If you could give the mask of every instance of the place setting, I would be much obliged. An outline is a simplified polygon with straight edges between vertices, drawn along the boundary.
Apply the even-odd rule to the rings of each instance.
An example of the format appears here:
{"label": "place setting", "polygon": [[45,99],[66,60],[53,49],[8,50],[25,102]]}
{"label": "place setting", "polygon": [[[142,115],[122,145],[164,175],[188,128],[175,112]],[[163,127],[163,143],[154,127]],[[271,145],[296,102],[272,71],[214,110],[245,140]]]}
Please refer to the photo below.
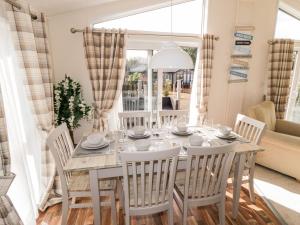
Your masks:
{"label": "place setting", "polygon": [[74,154],[75,158],[77,155],[78,157],[84,155],[89,155],[106,154],[110,153],[110,145],[111,145],[113,141],[108,139],[105,134],[99,133],[100,132],[96,133],[93,133],[82,139],[82,140],[79,144],[80,147],[77,148]]}
{"label": "place setting", "polygon": [[175,127],[172,129],[171,133],[178,136],[189,136],[193,134],[193,130],[192,132],[189,127],[186,124],[182,123],[180,124],[179,124]]}
{"label": "place setting", "polygon": [[151,136],[151,132],[144,127],[142,126],[136,126],[131,129],[127,131],[127,136],[132,139],[145,139],[150,137]]}

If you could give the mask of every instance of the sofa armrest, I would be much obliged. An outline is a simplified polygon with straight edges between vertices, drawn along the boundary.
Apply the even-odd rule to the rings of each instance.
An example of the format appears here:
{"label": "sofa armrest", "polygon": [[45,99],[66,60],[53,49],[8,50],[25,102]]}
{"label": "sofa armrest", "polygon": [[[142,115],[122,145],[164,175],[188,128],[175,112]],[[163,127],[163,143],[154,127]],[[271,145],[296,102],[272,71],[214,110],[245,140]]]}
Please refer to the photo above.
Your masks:
{"label": "sofa armrest", "polygon": [[275,131],[281,133],[298,137],[300,137],[300,124],[298,123],[293,122],[285,120],[277,120],[276,122],[276,126]]}

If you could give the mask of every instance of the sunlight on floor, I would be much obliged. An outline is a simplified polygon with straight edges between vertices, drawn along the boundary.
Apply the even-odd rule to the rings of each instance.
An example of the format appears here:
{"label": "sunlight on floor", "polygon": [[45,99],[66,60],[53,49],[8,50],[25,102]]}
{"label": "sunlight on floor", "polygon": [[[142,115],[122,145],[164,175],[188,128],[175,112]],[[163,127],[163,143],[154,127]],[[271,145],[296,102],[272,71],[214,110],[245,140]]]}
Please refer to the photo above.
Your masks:
{"label": "sunlight on floor", "polygon": [[255,175],[255,189],[261,196],[265,198],[278,213],[285,223],[282,224],[295,225],[299,225],[300,217],[300,183],[294,179],[284,175],[260,166],[256,166]]}
{"label": "sunlight on floor", "polygon": [[294,193],[286,189],[276,185],[257,179],[255,179],[255,184],[260,187],[259,188],[264,190],[263,194],[266,198],[270,199],[275,202],[284,206],[285,207],[295,211],[296,212],[300,213],[300,194]]}

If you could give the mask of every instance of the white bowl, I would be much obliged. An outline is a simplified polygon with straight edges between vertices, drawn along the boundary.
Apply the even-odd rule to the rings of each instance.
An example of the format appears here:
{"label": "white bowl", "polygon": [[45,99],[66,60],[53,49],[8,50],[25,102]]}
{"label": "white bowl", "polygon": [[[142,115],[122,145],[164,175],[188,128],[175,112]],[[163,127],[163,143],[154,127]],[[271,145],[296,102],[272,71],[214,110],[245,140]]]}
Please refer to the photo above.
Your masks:
{"label": "white bowl", "polygon": [[218,130],[220,133],[221,134],[224,136],[229,136],[232,130],[232,128],[227,126],[220,126],[219,125]]}
{"label": "white bowl", "polygon": [[144,127],[140,126],[136,126],[132,129],[135,136],[136,135],[144,135],[146,130]]}
{"label": "white bowl", "polygon": [[102,143],[104,139],[104,136],[100,133],[93,133],[87,137],[87,142],[88,144],[97,145]]}
{"label": "white bowl", "polygon": [[204,141],[204,138],[203,137],[199,135],[193,134],[193,135],[189,137],[189,141],[191,146],[201,146]]}
{"label": "white bowl", "polygon": [[138,151],[147,151],[149,148],[151,144],[152,143],[148,140],[144,140],[145,139],[141,140],[136,140],[135,143],[134,143],[137,150]]}
{"label": "white bowl", "polygon": [[178,125],[177,128],[178,131],[181,132],[186,132],[187,130],[187,126],[185,125]]}

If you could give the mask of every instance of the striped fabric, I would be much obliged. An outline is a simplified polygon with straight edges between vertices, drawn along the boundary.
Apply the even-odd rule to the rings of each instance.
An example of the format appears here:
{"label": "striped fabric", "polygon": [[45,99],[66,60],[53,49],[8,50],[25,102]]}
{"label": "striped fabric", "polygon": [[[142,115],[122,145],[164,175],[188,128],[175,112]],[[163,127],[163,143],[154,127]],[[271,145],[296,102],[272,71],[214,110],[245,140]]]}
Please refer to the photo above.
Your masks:
{"label": "striped fabric", "polygon": [[200,121],[204,121],[207,117],[208,109],[208,101],[211,82],[213,65],[214,43],[215,39],[214,35],[206,34],[203,37],[201,50],[200,57],[200,67],[201,71],[200,75],[201,79],[199,80],[198,89],[201,89],[197,92],[200,93],[200,105],[199,109]]}
{"label": "striped fabric", "polygon": [[0,196],[0,225],[21,225],[23,224],[18,214],[14,208],[13,205],[8,196],[4,195],[5,196]]}
{"label": "striped fabric", "polygon": [[9,152],[8,139],[6,126],[5,117],[4,111],[3,102],[1,91],[1,87],[0,89],[0,176],[2,176],[6,175],[10,173],[10,157]]}
{"label": "striped fabric", "polygon": [[[48,134],[54,125],[53,96],[53,79],[49,48],[48,37],[46,25],[46,19],[44,15],[33,12],[38,16],[38,20],[32,20],[30,14],[30,10],[26,1],[20,1],[22,8],[21,10],[17,10],[9,4],[6,4],[7,15],[14,40],[17,55],[20,66],[26,76],[25,83],[27,92],[38,126],[45,141]],[[44,144],[42,151],[42,184],[47,190],[39,208],[44,209],[47,204],[57,203],[58,199],[53,199],[53,197],[57,197],[56,192],[61,193],[59,189],[59,185],[54,183],[60,179],[55,179],[55,174],[56,172],[54,160],[49,150]],[[51,198],[51,202],[47,202],[49,198]]]}
{"label": "striped fabric", "polygon": [[118,98],[121,92],[125,73],[125,64],[126,60],[125,53],[126,36],[124,31],[120,30],[94,29],[86,28],[83,34],[86,59],[93,91],[94,103],[94,122],[93,126],[94,130],[107,130],[107,113],[112,109]]}
{"label": "striped fabric", "polygon": [[276,114],[277,119],[283,119],[285,115],[287,103],[288,103],[288,98],[290,90],[290,84],[294,61],[293,57],[294,47],[294,41],[286,39],[278,39],[273,41],[269,48],[269,54],[268,77],[268,87],[267,91],[266,100],[271,101],[275,104],[275,108]]}

